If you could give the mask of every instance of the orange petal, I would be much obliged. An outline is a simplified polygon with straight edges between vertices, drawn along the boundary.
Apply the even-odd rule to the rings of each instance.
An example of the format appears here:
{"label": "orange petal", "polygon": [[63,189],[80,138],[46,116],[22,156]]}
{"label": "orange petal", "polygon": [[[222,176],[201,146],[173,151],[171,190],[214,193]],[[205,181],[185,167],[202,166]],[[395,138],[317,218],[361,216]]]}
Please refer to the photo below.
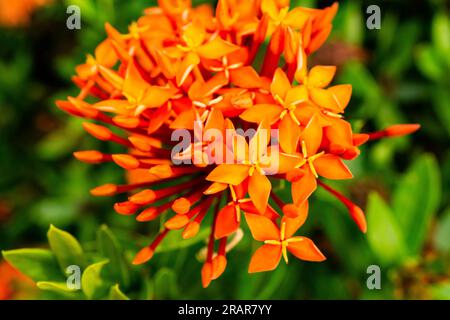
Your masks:
{"label": "orange petal", "polygon": [[[286,173],[292,170],[300,163],[301,159],[297,156],[296,156],[281,152],[274,146],[269,146],[268,149],[268,154],[270,158],[271,159],[277,158],[276,159],[277,167],[275,171],[280,174]],[[271,163],[273,166],[273,160],[271,160]],[[262,165],[263,169],[266,169],[263,167]]]}
{"label": "orange petal", "polygon": [[207,131],[210,129],[217,129],[222,130],[224,126],[224,118],[222,112],[216,109],[212,109],[208,116],[208,118],[205,124],[204,130]]}
{"label": "orange petal", "polygon": [[279,142],[281,147],[285,152],[290,154],[295,153],[300,135],[301,132],[298,124],[294,122],[290,115],[286,114],[283,118],[280,123],[279,128]]}
{"label": "orange petal", "polygon": [[283,206],[282,210],[285,217],[286,218],[295,218],[302,217],[303,220],[302,225],[308,214],[308,210],[309,204],[308,206],[308,201],[304,201],[300,206],[296,206],[295,204],[287,204]]}
{"label": "orange petal", "polygon": [[353,176],[349,169],[342,161],[339,157],[331,154],[325,154],[314,161],[314,166],[318,174],[323,177],[330,179],[338,180],[345,179],[351,179]]}
{"label": "orange petal", "polygon": [[266,217],[258,214],[245,213],[245,217],[250,230],[254,239],[258,241],[273,240],[279,240],[280,232],[277,226],[273,221]]}
{"label": "orange petal", "polygon": [[286,97],[286,95],[289,89],[291,89],[291,84],[288,78],[282,69],[278,68],[277,68],[274,74],[273,80],[270,87],[271,92],[273,96],[274,96],[278,95],[283,101]]}
{"label": "orange petal", "polygon": [[169,104],[165,104],[152,113],[152,115],[150,118],[147,133],[151,134],[155,132],[169,119],[170,115],[170,111]]}
{"label": "orange petal", "polygon": [[283,24],[284,24],[296,29],[301,29],[311,15],[308,11],[303,8],[299,7],[297,7],[288,12],[286,16],[283,20]]}
{"label": "orange petal", "polygon": [[124,79],[116,72],[110,69],[100,65],[99,70],[102,76],[117,89],[122,90]]}
{"label": "orange petal", "polygon": [[131,60],[128,66],[126,73],[122,91],[127,95],[134,97],[136,99],[149,87],[149,83],[148,83],[143,79],[136,66],[134,60]]}
{"label": "orange petal", "polygon": [[301,239],[301,241],[289,242],[287,247],[288,251],[301,260],[317,262],[324,261],[326,258],[316,246],[313,241],[308,238],[304,237],[294,237],[297,239]]}
{"label": "orange petal", "polygon": [[285,102],[286,105],[296,105],[300,103],[304,102],[308,100],[308,91],[306,87],[307,86],[301,85],[293,88],[289,90],[288,91],[286,95]]}
{"label": "orange petal", "polygon": [[95,55],[97,62],[107,67],[111,67],[115,65],[117,61],[118,58],[116,54],[111,45],[111,41],[108,39],[106,39],[99,44],[95,50]]}
{"label": "orange petal", "polygon": [[227,205],[222,208],[219,212],[217,216],[215,227],[215,238],[217,239],[222,238],[229,235],[237,230],[239,226],[239,222],[237,219],[236,210],[234,205]]}
{"label": "orange petal", "polygon": [[209,195],[217,193],[224,190],[228,187],[228,184],[221,183],[217,182],[215,182],[211,184],[204,192],[205,195]]}
{"label": "orange petal", "polygon": [[292,182],[291,190],[294,203],[298,206],[308,199],[311,194],[315,191],[317,187],[317,183],[316,179],[312,173],[309,168],[304,170],[304,174],[299,180]]}
{"label": "orange petal", "polygon": [[230,77],[231,81],[235,86],[248,89],[253,88],[257,88],[261,87],[262,83],[260,78],[258,74],[253,67],[249,66],[239,68],[230,70]]}
{"label": "orange petal", "polygon": [[185,29],[182,37],[185,41],[187,45],[191,47],[195,47],[199,46],[205,41],[206,33],[204,28],[198,23],[190,23]]}
{"label": "orange petal", "polygon": [[340,112],[343,112],[347,106],[350,100],[352,92],[352,86],[348,84],[344,84],[342,85],[338,85],[330,87],[327,89],[332,95],[334,99],[337,103],[338,107],[340,110]]}
{"label": "orange petal", "polygon": [[310,97],[312,101],[318,105],[323,108],[329,109],[335,112],[342,112],[337,102],[334,98],[333,94],[329,91],[325,89],[315,88],[311,88],[309,92],[310,92]]}
{"label": "orange petal", "polygon": [[332,80],[334,76],[336,71],[336,67],[334,66],[314,66],[310,71],[308,77],[308,85],[313,86],[311,87],[323,88],[327,86]]}
{"label": "orange petal", "polygon": [[281,258],[281,246],[275,245],[265,244],[256,250],[251,259],[248,271],[250,273],[269,271],[274,270],[278,265]]}
{"label": "orange petal", "polygon": [[248,192],[252,201],[259,212],[262,214],[265,212],[270,194],[271,189],[271,185],[270,181],[266,176],[259,173],[255,171],[255,172],[249,179],[249,185]]}
{"label": "orange petal", "polygon": [[218,37],[217,37],[196,49],[198,53],[202,58],[209,59],[218,59],[229,54],[230,53],[239,49],[239,47]]}
{"label": "orange petal", "polygon": [[127,100],[109,99],[107,100],[103,100],[98,102],[93,105],[94,108],[101,111],[115,113],[121,114],[126,113],[130,106],[130,104]]}
{"label": "orange petal", "polygon": [[171,130],[172,129],[193,129],[195,121],[196,121],[196,115],[195,110],[191,108],[180,113],[170,125]]}
{"label": "orange petal", "polygon": [[326,40],[331,32],[333,26],[329,25],[324,28],[314,35],[314,38],[312,38],[308,46],[308,48],[306,48],[306,52],[308,55],[317,50]]}
{"label": "orange petal", "polygon": [[270,122],[272,124],[278,120],[281,113],[283,109],[281,106],[273,104],[256,104],[243,112],[240,116],[240,118],[246,121],[254,123],[260,123],[263,119],[268,119]]}
{"label": "orange petal", "polygon": [[248,176],[249,166],[240,164],[221,164],[214,169],[206,178],[206,180],[234,185],[238,185]]}
{"label": "orange petal", "polygon": [[306,143],[307,155],[308,157],[316,154],[321,144],[323,135],[322,130],[318,116],[314,115],[310,120],[305,128],[302,133],[302,140]]}
{"label": "orange petal", "polygon": [[284,216],[282,220],[285,224],[285,238],[289,238],[293,236],[299,228],[303,225],[307,218],[308,214],[308,201],[304,201],[300,206],[296,206],[292,204],[289,204],[283,207],[283,213],[284,213],[286,209],[285,207],[288,206],[295,206],[295,216],[292,217]]}
{"label": "orange petal", "polygon": [[267,146],[270,142],[271,134],[270,129],[270,125],[267,119],[263,119],[260,123],[254,136],[250,139],[249,144],[249,156],[250,160],[254,163],[261,159],[263,155],[267,153]]}
{"label": "orange petal", "polygon": [[158,107],[162,105],[170,99],[178,90],[179,89],[173,88],[164,87],[156,86],[152,86],[147,89],[141,103],[144,105],[149,108],[153,108]]}
{"label": "orange petal", "polygon": [[196,53],[190,52],[184,57],[182,61],[176,74],[176,82],[178,87],[180,87],[185,81],[191,72],[194,68],[196,66],[200,63],[200,59],[198,55]]}

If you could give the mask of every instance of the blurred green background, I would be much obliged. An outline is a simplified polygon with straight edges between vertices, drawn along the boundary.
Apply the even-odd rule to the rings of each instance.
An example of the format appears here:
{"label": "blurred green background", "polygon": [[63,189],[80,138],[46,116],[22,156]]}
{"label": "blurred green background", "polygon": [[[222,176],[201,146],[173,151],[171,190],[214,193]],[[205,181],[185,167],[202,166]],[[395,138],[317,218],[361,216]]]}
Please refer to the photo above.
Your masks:
{"label": "blurred green background", "polygon": [[[10,256],[24,273],[39,283],[40,290],[13,273],[0,272],[0,296],[7,299],[28,298],[48,299],[65,298],[124,298],[122,293],[133,299],[376,299],[450,299],[450,149],[450,27],[448,2],[436,0],[394,1],[341,1],[330,40],[312,57],[312,64],[333,64],[338,66],[337,83],[353,84],[353,96],[346,113],[356,132],[374,131],[396,123],[420,123],[423,128],[412,136],[378,141],[364,146],[360,157],[349,164],[356,178],[348,182],[332,184],[365,209],[369,231],[365,236],[359,232],[342,205],[320,189],[310,201],[310,216],[301,233],[312,237],[328,258],[324,263],[315,264],[292,260],[287,266],[282,262],[275,272],[248,275],[247,268],[251,255],[258,245],[247,236],[228,254],[227,271],[207,289],[201,288],[199,253],[209,232],[205,229],[192,241],[181,241],[177,233],[164,241],[160,251],[149,264],[138,267],[128,266],[134,253],[152,239],[159,226],[155,223],[142,224],[114,213],[112,206],[115,199],[91,197],[88,192],[92,187],[109,182],[123,183],[122,171],[113,165],[92,166],[78,162],[72,156],[72,151],[84,149],[107,149],[112,147],[97,141],[82,131],[81,120],[65,115],[55,107],[54,102],[78,91],[70,79],[75,69],[105,36],[104,22],[109,22],[125,33],[128,24],[140,16],[144,8],[154,5],[153,1],[85,0],[52,1],[33,13],[29,22],[18,26],[0,25],[0,249],[47,248],[47,231],[51,223],[57,227],[49,232],[50,243],[59,241],[79,249],[75,240],[61,229],[71,233],[83,247],[82,264],[91,263],[86,279],[93,279],[82,292],[72,292],[58,285],[63,280],[61,272],[48,257],[49,251],[11,252]],[[70,31],[66,27],[66,7],[71,4],[80,5],[82,17],[82,29]],[[368,30],[365,26],[367,5],[376,4],[381,8],[381,30]],[[366,285],[369,265],[381,266],[381,290],[369,290]],[[332,2],[297,0],[290,5],[324,7]],[[112,262],[106,267],[102,263],[106,257]]]}

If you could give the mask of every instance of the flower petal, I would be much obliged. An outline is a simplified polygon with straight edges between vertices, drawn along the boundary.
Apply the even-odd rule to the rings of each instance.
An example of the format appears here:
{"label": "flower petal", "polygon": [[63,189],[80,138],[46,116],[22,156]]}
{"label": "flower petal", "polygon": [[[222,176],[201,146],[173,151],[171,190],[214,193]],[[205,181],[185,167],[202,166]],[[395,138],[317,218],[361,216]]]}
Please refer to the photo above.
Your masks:
{"label": "flower petal", "polygon": [[248,271],[250,273],[269,271],[274,270],[278,265],[280,261],[281,257],[281,246],[275,245],[265,244],[256,250],[251,259]]}
{"label": "flower petal", "polygon": [[285,102],[286,105],[296,105],[300,103],[304,102],[308,100],[308,91],[306,87],[307,86],[301,85],[293,88],[289,90],[288,91],[286,95]]}
{"label": "flower petal", "polygon": [[225,183],[233,185],[237,185],[241,183],[248,175],[249,168],[247,165],[237,164],[221,164],[212,171],[209,174],[206,178],[206,180],[211,181]]}
{"label": "flower petal", "polygon": [[353,176],[349,169],[342,161],[339,157],[331,154],[326,154],[314,160],[314,166],[318,174],[323,177],[330,179],[338,180],[345,179],[351,179]]}
{"label": "flower petal", "polygon": [[307,151],[307,155],[308,157],[316,154],[321,144],[323,135],[321,126],[317,115],[313,115],[313,116],[308,123],[302,133],[301,139],[305,142]]}
{"label": "flower petal", "polygon": [[[285,226],[285,238],[289,238],[293,236],[299,228],[303,225],[307,218],[308,214],[308,201],[304,201],[300,206],[296,207],[296,212],[297,216],[295,217],[290,217],[284,216],[282,220],[282,222],[286,223]],[[284,207],[283,210],[284,212]]]}
{"label": "flower petal", "polygon": [[98,63],[99,63],[107,67],[111,67],[115,65],[118,59],[117,55],[111,45],[111,40],[107,39],[106,39],[99,44],[95,50],[95,57]]}
{"label": "flower petal", "polygon": [[281,106],[273,104],[256,104],[243,112],[240,116],[240,118],[246,121],[254,123],[259,123],[263,120],[267,118],[270,122],[272,124],[278,120],[279,116],[283,109]]}
{"label": "flower petal", "polygon": [[176,74],[176,78],[177,86],[180,87],[185,81],[191,72],[194,68],[196,66],[200,63],[200,59],[198,55],[196,53],[190,52],[183,58],[183,59]]}
{"label": "flower petal", "polygon": [[133,59],[129,64],[126,73],[122,91],[123,93],[136,99],[150,86],[142,77],[137,68]]}
{"label": "flower petal", "polygon": [[214,234],[216,239],[222,238],[234,232],[238,229],[239,225],[239,221],[237,220],[236,209],[234,205],[227,205],[222,208],[219,212],[217,216],[215,227],[215,232]]}
{"label": "flower petal", "polygon": [[245,213],[245,217],[250,230],[254,239],[258,241],[275,240],[279,240],[280,236],[280,232],[276,224],[271,220],[267,217],[259,214]]}
{"label": "flower petal", "polygon": [[202,58],[209,59],[218,59],[229,54],[230,53],[239,49],[239,47],[218,37],[217,37],[205,44],[197,48],[197,52]]}
{"label": "flower petal", "polygon": [[265,212],[270,194],[271,189],[271,185],[270,181],[266,176],[259,173],[259,172],[255,171],[253,175],[249,179],[249,183],[248,192],[255,206],[262,215]]}
{"label": "flower petal", "polygon": [[291,89],[291,84],[288,78],[282,69],[278,68],[277,68],[274,74],[274,75],[270,88],[271,92],[274,97],[277,95],[283,100],[284,100],[289,89]]}
{"label": "flower petal", "polygon": [[321,107],[327,109],[331,110],[335,112],[342,112],[337,102],[334,98],[333,94],[329,91],[325,89],[315,88],[311,88],[309,92],[310,92],[310,96],[312,101]]}
{"label": "flower petal", "polygon": [[253,88],[257,88],[261,87],[262,83],[260,78],[258,74],[253,67],[249,66],[239,68],[230,70],[230,75],[231,81],[235,86],[248,89]]}
{"label": "flower petal", "polygon": [[300,127],[293,120],[290,115],[285,115],[281,121],[279,127],[279,142],[283,150],[287,153],[295,153],[300,135]]}
{"label": "flower petal", "polygon": [[146,91],[143,100],[140,102],[144,105],[149,108],[154,108],[158,107],[162,105],[170,99],[178,90],[179,89],[173,88],[164,87],[156,86],[150,86]]}
{"label": "flower petal", "polygon": [[299,180],[292,182],[291,191],[294,204],[298,206],[308,199],[311,194],[316,190],[317,186],[317,182],[315,177],[308,168],[304,170],[304,174]]}
{"label": "flower petal", "polygon": [[342,112],[343,112],[347,106],[350,100],[352,92],[352,86],[349,84],[344,84],[342,85],[338,85],[330,87],[327,90],[333,95],[334,99],[337,103],[341,113]]}
{"label": "flower petal", "polygon": [[287,14],[282,23],[296,29],[301,29],[311,15],[308,11],[303,8],[299,7],[293,9],[289,12]]}
{"label": "flower petal", "polygon": [[334,66],[314,66],[310,71],[308,77],[308,85],[313,86],[311,87],[323,88],[327,86],[332,80],[334,76],[336,71],[336,67]]}
{"label": "flower petal", "polygon": [[323,261],[326,259],[320,250],[319,250],[311,239],[304,237],[294,237],[301,241],[297,241],[289,242],[287,247],[288,251],[301,260],[317,262]]}

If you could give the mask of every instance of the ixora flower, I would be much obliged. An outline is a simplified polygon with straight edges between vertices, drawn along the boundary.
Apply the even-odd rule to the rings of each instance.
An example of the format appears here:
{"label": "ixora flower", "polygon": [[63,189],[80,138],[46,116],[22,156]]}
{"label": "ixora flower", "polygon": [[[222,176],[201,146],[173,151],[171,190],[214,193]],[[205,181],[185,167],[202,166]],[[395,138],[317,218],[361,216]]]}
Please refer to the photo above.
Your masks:
{"label": "ixora flower", "polygon": [[[363,211],[343,195],[323,182],[323,178],[337,180],[353,178],[343,160],[355,159],[360,153],[358,147],[369,140],[408,134],[420,128],[415,124],[396,125],[375,133],[354,133],[343,115],[351,96],[351,84],[330,85],[336,71],[335,66],[316,66],[308,68],[308,56],[320,47],[330,33],[332,20],[337,10],[337,3],[324,9],[296,8],[290,11],[286,0],[257,0],[251,1],[219,0],[216,10],[207,5],[192,8],[189,1],[160,0],[158,7],[150,8],[123,34],[106,24],[107,37],[77,70],[73,80],[82,89],[78,95],[56,103],[60,108],[72,115],[89,119],[84,124],[85,130],[97,139],[114,143],[123,147],[122,154],[104,154],[96,149],[74,152],[76,159],[89,163],[113,162],[127,171],[128,183],[124,185],[107,184],[91,189],[94,196],[128,194],[128,198],[114,205],[115,211],[123,215],[136,215],[136,221],[145,222],[164,217],[163,228],[150,244],[138,252],[133,263],[143,264],[152,258],[158,246],[172,230],[182,230],[181,238],[193,238],[210,221],[211,231],[201,274],[204,288],[223,273],[227,263],[226,255],[232,241],[235,246],[233,234],[243,234],[239,229],[244,217],[254,239],[263,243],[251,259],[249,273],[275,269],[282,257],[288,263],[288,254],[307,261],[322,261],[326,258],[312,240],[295,234],[307,218],[309,199],[318,186],[328,191],[346,206],[350,216],[364,233],[367,228]],[[291,191],[291,198],[282,200],[272,186],[284,181]],[[179,150],[176,138],[182,131],[192,136],[183,150]],[[255,69],[254,60],[260,50],[264,56],[261,70]],[[110,126],[121,129],[121,134],[111,131]],[[267,49],[260,48],[263,41],[268,41]],[[225,161],[219,155],[227,154]]]}

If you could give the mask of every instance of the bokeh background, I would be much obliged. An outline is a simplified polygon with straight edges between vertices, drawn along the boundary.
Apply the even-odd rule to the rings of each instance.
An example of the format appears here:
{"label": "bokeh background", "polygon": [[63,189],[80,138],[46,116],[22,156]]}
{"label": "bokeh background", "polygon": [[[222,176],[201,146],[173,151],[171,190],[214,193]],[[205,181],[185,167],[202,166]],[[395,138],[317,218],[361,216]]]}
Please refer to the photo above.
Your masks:
{"label": "bokeh background", "polygon": [[[449,4],[445,0],[383,1],[341,1],[331,38],[312,58],[312,64],[333,64],[338,66],[337,83],[351,83],[354,93],[346,114],[357,133],[377,130],[396,123],[421,123],[422,129],[411,136],[380,141],[364,146],[360,157],[349,164],[355,176],[354,180],[334,185],[366,210],[369,230],[366,235],[361,234],[348,216],[344,207],[325,192],[317,192],[310,204],[310,217],[303,229],[303,234],[313,237],[328,259],[325,263],[315,264],[292,260],[287,266],[282,262],[275,272],[253,275],[246,274],[249,258],[258,245],[247,236],[228,254],[229,262],[226,272],[207,289],[201,289],[199,253],[209,232],[205,229],[192,241],[181,241],[177,234],[165,240],[159,252],[148,265],[137,267],[128,266],[133,254],[155,234],[158,223],[141,224],[131,218],[116,215],[111,207],[115,199],[90,197],[88,189],[107,182],[123,183],[122,171],[111,165],[92,166],[77,162],[72,156],[73,151],[81,149],[111,149],[82,131],[81,120],[67,116],[55,107],[54,101],[78,92],[70,80],[74,70],[105,36],[104,25],[106,20],[125,33],[128,24],[140,16],[144,8],[154,5],[154,1],[84,0],[28,0],[14,1],[0,0],[0,249],[48,248],[47,233],[50,224],[71,233],[81,244],[89,261],[100,261],[112,251],[116,253],[116,267],[107,278],[105,286],[119,282],[121,292],[133,299],[444,299],[450,299],[450,149],[450,35]],[[14,270],[4,260],[0,260],[0,299],[108,298],[105,288],[96,288],[92,294],[68,292],[57,285],[61,278],[50,276],[52,265],[40,270],[39,261],[33,263],[25,259],[20,268],[27,276]],[[366,29],[366,7],[375,3],[381,8],[381,30]],[[71,3],[81,7],[82,30],[68,30],[66,9]],[[366,285],[367,269],[371,264],[381,267],[381,290],[369,290]],[[325,7],[331,1],[291,1],[291,5]],[[120,297],[120,291],[110,292],[109,297]],[[30,279],[48,281],[37,286]]]}

